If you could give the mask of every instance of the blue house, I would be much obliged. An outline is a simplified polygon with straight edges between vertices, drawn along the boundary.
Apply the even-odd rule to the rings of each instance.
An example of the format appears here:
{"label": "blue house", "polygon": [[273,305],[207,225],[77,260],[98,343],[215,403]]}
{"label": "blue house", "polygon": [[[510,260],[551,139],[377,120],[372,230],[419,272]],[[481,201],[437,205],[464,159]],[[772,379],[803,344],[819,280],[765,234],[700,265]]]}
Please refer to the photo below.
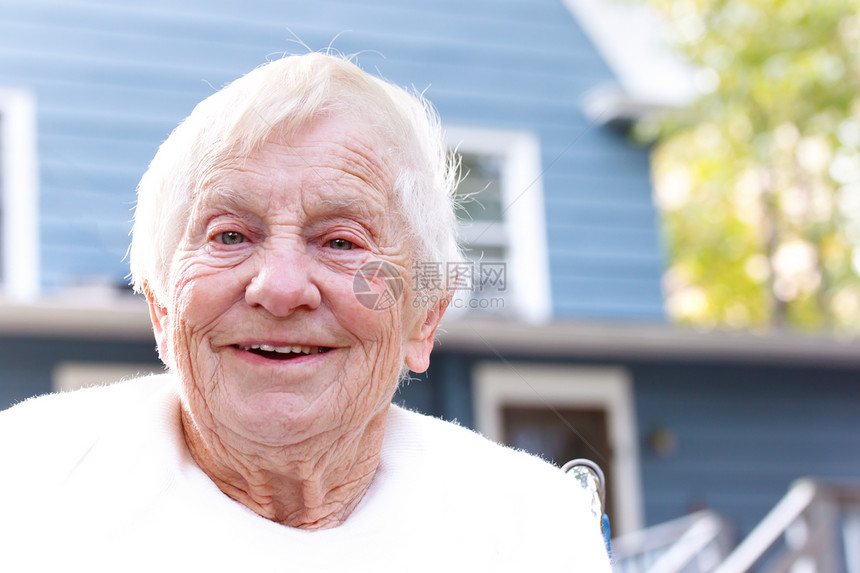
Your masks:
{"label": "blue house", "polygon": [[661,290],[662,260],[657,213],[651,199],[648,150],[630,145],[624,123],[654,101],[609,86],[623,84],[582,3],[553,0],[369,0],[365,2],[249,0],[240,4],[201,2],[33,2],[3,4],[0,27],[0,408],[40,393],[111,380],[159,368],[144,302],[128,293],[125,258],[135,186],[161,141],[200,99],[271,57],[329,48],[354,56],[359,65],[398,84],[423,91],[438,108],[450,141],[470,171],[463,190],[485,189],[479,204],[467,204],[461,231],[478,272],[495,269],[476,291],[464,291],[444,324],[429,372],[404,386],[397,397],[408,405],[471,426],[496,439],[539,452],[560,463],[573,456],[592,457],[608,470],[610,507],[616,532],[625,533],[708,506],[731,518],[742,532],[750,529],[800,475],[860,479],[860,384],[860,348],[856,344],[783,335],[705,334],[678,330],[665,323]]}

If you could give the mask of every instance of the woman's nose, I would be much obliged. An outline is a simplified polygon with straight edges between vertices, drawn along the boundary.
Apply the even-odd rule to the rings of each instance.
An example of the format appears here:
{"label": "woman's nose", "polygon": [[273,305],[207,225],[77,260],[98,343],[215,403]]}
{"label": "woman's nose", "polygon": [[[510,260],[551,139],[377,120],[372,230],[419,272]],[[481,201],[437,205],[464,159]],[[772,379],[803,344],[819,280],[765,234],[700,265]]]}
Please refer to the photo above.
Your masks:
{"label": "woman's nose", "polygon": [[321,293],[311,274],[312,268],[311,260],[303,250],[295,246],[282,245],[276,248],[270,248],[261,253],[256,273],[245,290],[245,300],[249,305],[262,307],[275,317],[286,317],[297,309],[315,310],[321,302]]}

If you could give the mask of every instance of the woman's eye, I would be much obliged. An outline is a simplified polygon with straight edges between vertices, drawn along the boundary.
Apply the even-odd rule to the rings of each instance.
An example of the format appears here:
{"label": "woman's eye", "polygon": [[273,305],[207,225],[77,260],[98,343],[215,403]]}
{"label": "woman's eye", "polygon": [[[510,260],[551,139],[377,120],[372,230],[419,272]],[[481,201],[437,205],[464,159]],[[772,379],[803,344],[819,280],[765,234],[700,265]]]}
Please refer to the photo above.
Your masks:
{"label": "woman's eye", "polygon": [[218,235],[219,240],[224,244],[228,245],[232,245],[239,244],[245,241],[245,237],[241,233],[234,231],[226,231]]}
{"label": "woman's eye", "polygon": [[328,247],[338,250],[348,250],[352,249],[354,245],[352,242],[345,239],[333,239],[328,242]]}

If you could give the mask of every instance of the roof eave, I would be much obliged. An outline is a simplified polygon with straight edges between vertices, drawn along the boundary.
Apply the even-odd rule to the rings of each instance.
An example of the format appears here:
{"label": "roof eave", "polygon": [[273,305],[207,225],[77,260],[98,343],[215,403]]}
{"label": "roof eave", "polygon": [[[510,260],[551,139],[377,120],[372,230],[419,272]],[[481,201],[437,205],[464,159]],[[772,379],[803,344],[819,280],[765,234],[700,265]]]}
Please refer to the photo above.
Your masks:
{"label": "roof eave", "polygon": [[[597,360],[637,360],[671,362],[709,361],[758,364],[809,365],[855,368],[860,366],[860,342],[854,339],[840,339],[830,336],[813,336],[776,332],[757,334],[738,332],[704,332],[657,323],[598,322],[560,321],[537,325],[496,319],[467,318],[443,321],[438,333],[436,347],[438,351],[510,357]],[[79,299],[75,302],[65,298],[46,299],[26,304],[0,301],[0,336],[55,339],[121,340],[143,342],[154,342],[148,310],[141,297],[118,295],[114,298],[101,301]]]}
{"label": "roof eave", "polygon": [[809,336],[780,332],[757,334],[745,332],[705,332],[659,323],[557,322],[538,326],[510,322],[483,320],[461,320],[444,323],[438,338],[438,350],[509,356],[515,355],[600,360],[636,360],[670,362],[698,361],[785,365],[808,365],[860,368],[860,343],[854,339],[843,340],[830,336]]}

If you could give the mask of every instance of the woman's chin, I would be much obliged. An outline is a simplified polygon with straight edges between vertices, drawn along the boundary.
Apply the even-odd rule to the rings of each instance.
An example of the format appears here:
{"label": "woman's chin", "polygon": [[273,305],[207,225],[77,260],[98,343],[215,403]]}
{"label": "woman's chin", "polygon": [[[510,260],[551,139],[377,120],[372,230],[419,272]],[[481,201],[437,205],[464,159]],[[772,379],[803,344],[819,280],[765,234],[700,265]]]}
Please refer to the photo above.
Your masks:
{"label": "woman's chin", "polygon": [[227,411],[231,419],[225,421],[237,433],[249,440],[266,445],[279,446],[293,445],[343,426],[339,416],[334,415],[332,410],[324,404],[320,404],[289,393],[275,394],[268,393],[263,396],[258,396],[245,400],[243,404],[232,404]]}

